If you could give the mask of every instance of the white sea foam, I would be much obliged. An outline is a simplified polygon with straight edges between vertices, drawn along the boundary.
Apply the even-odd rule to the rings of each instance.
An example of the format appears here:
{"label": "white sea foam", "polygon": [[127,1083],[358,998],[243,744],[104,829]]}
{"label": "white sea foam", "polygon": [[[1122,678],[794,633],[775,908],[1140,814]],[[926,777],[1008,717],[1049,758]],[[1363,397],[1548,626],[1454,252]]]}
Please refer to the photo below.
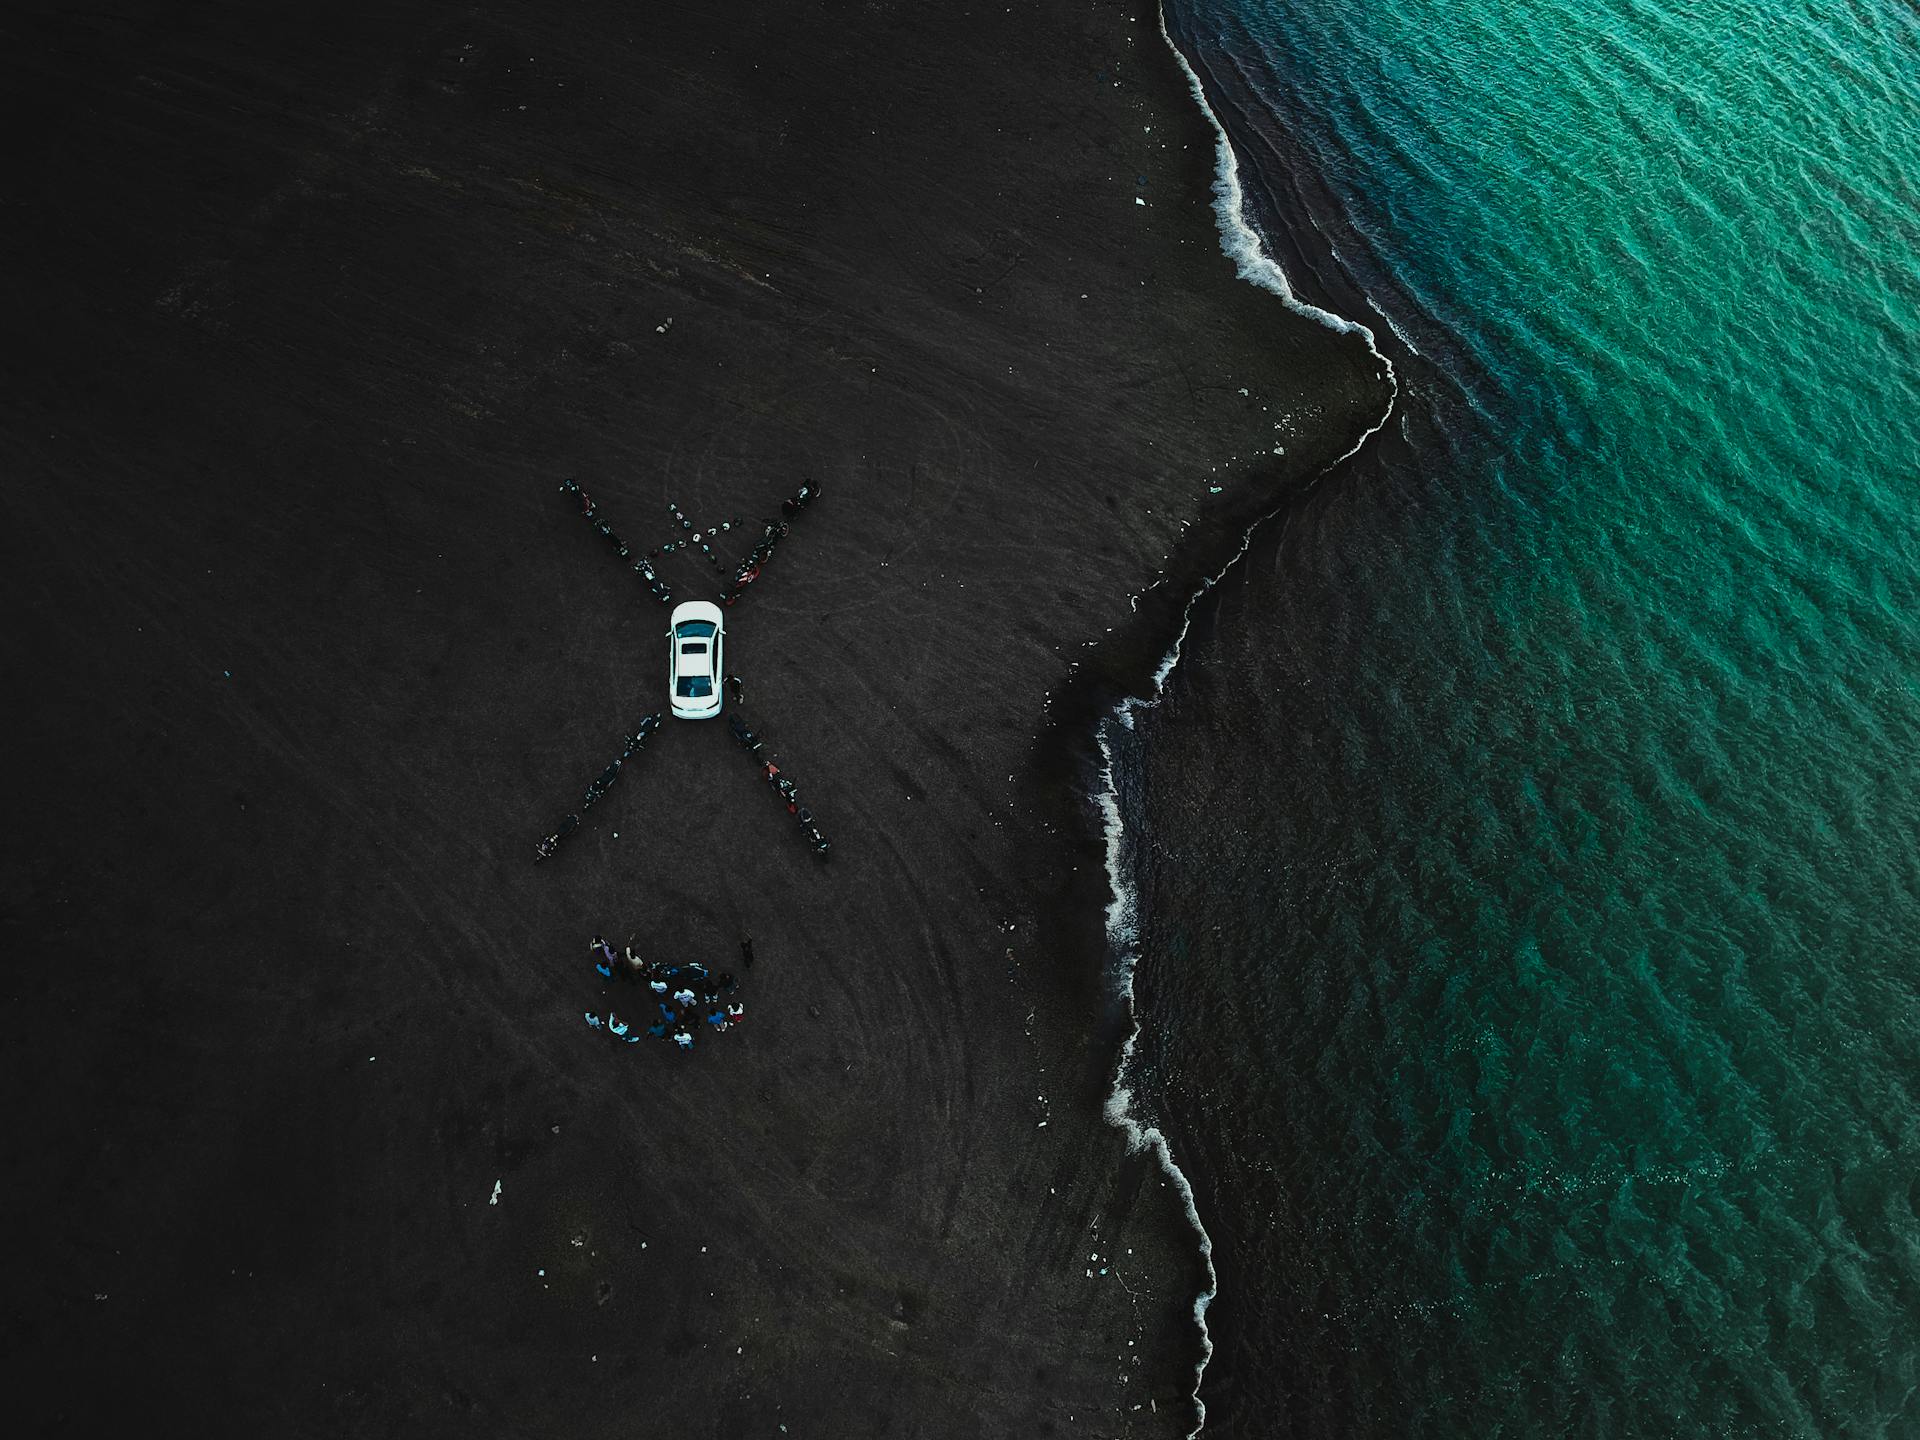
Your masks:
{"label": "white sea foam", "polygon": [[1344,460],[1359,450],[1390,418],[1398,392],[1398,379],[1390,358],[1380,352],[1371,328],[1305,301],[1295,293],[1284,272],[1267,252],[1258,232],[1247,219],[1237,157],[1226,130],[1206,96],[1202,80],[1166,28],[1164,5],[1157,7],[1160,34],[1188,80],[1193,98],[1216,133],[1215,209],[1223,252],[1235,263],[1237,276],[1276,295],[1286,307],[1339,333],[1361,336],[1382,367],[1389,386],[1388,403],[1378,419],[1339,460]]}
{"label": "white sea foam", "polygon": [[[1179,660],[1197,601],[1248,551],[1255,531],[1248,529],[1234,555],[1188,599],[1178,634],[1155,672],[1150,696],[1123,698],[1095,734],[1102,757],[1102,789],[1096,798],[1103,820],[1106,868],[1111,894],[1106,914],[1106,932],[1131,1026],[1117,1061],[1114,1088],[1105,1105],[1105,1117],[1125,1134],[1131,1151],[1151,1150],[1179,1194],[1197,1238],[1206,1274],[1205,1287],[1192,1304],[1202,1346],[1192,1396],[1198,1419],[1187,1440],[1195,1440],[1205,1427],[1206,1409],[1199,1392],[1214,1349],[1205,1315],[1219,1288],[1210,1235],[1199,1212],[1194,1192],[1161,1130],[1137,1116],[1128,1079],[1141,1028],[1133,990],[1138,958],[1138,894],[1132,879],[1126,827],[1119,803],[1109,723],[1133,730],[1135,709],[1156,704]],[[1290,309],[1336,331],[1361,336],[1382,367],[1389,386],[1388,402],[1379,418],[1339,460],[1346,460],[1390,419],[1399,387],[1391,361],[1377,349],[1374,333],[1365,326],[1299,299],[1245,216],[1237,160],[1225,130],[1208,101],[1198,75],[1167,31],[1163,7],[1159,14],[1160,33],[1188,79],[1195,100],[1217,134],[1215,209],[1225,254],[1234,261],[1240,277],[1276,295]]]}
{"label": "white sea foam", "polygon": [[1141,1028],[1132,985],[1138,958],[1138,892],[1131,879],[1125,822],[1120,810],[1108,724],[1117,723],[1131,730],[1135,708],[1157,704],[1177,663],[1199,599],[1247,552],[1254,534],[1250,528],[1233,557],[1188,600],[1177,636],[1154,674],[1153,689],[1148,698],[1125,697],[1098,728],[1096,738],[1102,757],[1102,789],[1095,799],[1102,815],[1110,898],[1106,913],[1106,934],[1131,1024],[1117,1063],[1115,1086],[1105,1105],[1105,1117],[1126,1135],[1130,1151],[1151,1150],[1181,1197],[1187,1217],[1196,1234],[1206,1274],[1205,1287],[1194,1301],[1192,1313],[1202,1342],[1192,1395],[1198,1419],[1187,1440],[1194,1440],[1204,1427],[1206,1411],[1198,1390],[1214,1350],[1205,1316],[1218,1288],[1210,1235],[1201,1217],[1191,1184],[1176,1162],[1163,1132],[1133,1114],[1133,1097],[1127,1078]]}
{"label": "white sea foam", "polygon": [[1113,896],[1107,910],[1107,933],[1117,961],[1131,1024],[1118,1061],[1115,1086],[1104,1107],[1107,1120],[1125,1133],[1130,1151],[1151,1150],[1183,1200],[1186,1215],[1198,1238],[1199,1249],[1206,1272],[1206,1285],[1193,1302],[1192,1312],[1201,1340],[1201,1356],[1196,1366],[1192,1396],[1198,1417],[1188,1440],[1198,1436],[1205,1423],[1206,1409],[1198,1391],[1213,1349],[1205,1314],[1218,1289],[1210,1236],[1201,1217],[1190,1182],[1176,1162],[1162,1131],[1134,1116],[1132,1091],[1125,1082],[1141,1029],[1133,993],[1133,975],[1138,956],[1136,892],[1125,872],[1125,827],[1120,815],[1112,767],[1112,754],[1103,723],[1099,736],[1105,789],[1098,798],[1105,821],[1107,869]]}

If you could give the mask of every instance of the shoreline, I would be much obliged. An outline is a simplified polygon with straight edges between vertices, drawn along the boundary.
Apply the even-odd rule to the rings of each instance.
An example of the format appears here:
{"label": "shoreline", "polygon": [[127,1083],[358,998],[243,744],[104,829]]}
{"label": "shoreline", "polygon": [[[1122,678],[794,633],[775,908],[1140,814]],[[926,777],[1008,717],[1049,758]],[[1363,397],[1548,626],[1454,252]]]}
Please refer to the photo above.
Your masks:
{"label": "shoreline", "polygon": [[1103,913],[1108,965],[1125,1011],[1125,1033],[1112,1060],[1112,1089],[1102,1110],[1108,1123],[1125,1134],[1129,1153],[1149,1152],[1177,1189],[1197,1243],[1206,1281],[1191,1305],[1199,1343],[1191,1397],[1196,1419],[1185,1440],[1193,1440],[1205,1430],[1207,1410],[1201,1392],[1214,1345],[1205,1315],[1220,1289],[1212,1242],[1192,1186],[1160,1127],[1137,1116],[1126,1073],[1144,1023],[1132,989],[1138,939],[1135,923],[1137,892],[1127,861],[1131,836],[1118,804],[1108,727],[1132,728],[1134,711],[1158,704],[1178,663],[1195,608],[1247,553],[1262,528],[1280,520],[1316,486],[1358,455],[1392,418],[1401,388],[1391,359],[1380,351],[1374,333],[1364,324],[1299,298],[1247,214],[1231,137],[1208,100],[1200,77],[1167,28],[1164,0],[1154,0],[1159,37],[1190,87],[1191,97],[1217,138],[1213,210],[1222,250],[1246,284],[1272,295],[1291,312],[1337,333],[1359,335],[1382,368],[1387,391],[1380,416],[1355,439],[1350,448],[1245,525],[1236,548],[1213,569],[1203,562],[1181,579],[1166,571],[1153,582],[1186,594],[1176,629],[1146,684],[1120,682],[1104,712],[1088,722],[1083,707],[1074,707],[1076,724],[1090,724],[1099,755],[1098,783],[1087,790],[1085,800],[1099,816],[1109,897]]}
{"label": "shoreline", "polygon": [[[23,486],[9,663],[41,676],[23,752],[46,760],[18,785],[37,840],[6,858],[6,926],[39,975],[10,1005],[23,1131],[14,1180],[32,1250],[17,1327],[44,1380],[26,1413],[54,1433],[109,1419],[114,1379],[168,1417],[275,1415],[298,1431],[403,1424],[416,1433],[591,1425],[635,1406],[687,1433],[1063,1433],[1089,1421],[1167,1434],[1190,1399],[1183,1310],[1199,1276],[1169,1184],[1103,1117],[1126,1025],[1104,960],[1105,862],[1090,812],[1101,712],[1159,664],[1209,565],[1349,449],[1377,383],[1350,341],[1248,303],[1210,224],[1216,153],[1151,28],[1158,11],[866,20],[753,6],[629,35],[618,13],[556,17],[501,3],[461,18],[402,8],[318,51],[303,29],[164,38],[56,21],[34,100],[68,128],[29,186],[40,288],[13,318],[48,349],[5,423]],[[636,538],[667,501],[749,522],[811,473],[826,489],[730,626],[752,721],[819,810],[835,859],[814,865],[720,733],[670,726],[547,867],[530,848],[652,693],[657,615],[553,495],[570,473]],[[586,934],[712,957],[755,935],[748,1026],[690,1056],[610,1054],[581,1033]],[[83,946],[108,956],[99,979],[60,962]],[[293,95],[267,131],[249,104]],[[1255,456],[1285,420],[1288,455]]]}

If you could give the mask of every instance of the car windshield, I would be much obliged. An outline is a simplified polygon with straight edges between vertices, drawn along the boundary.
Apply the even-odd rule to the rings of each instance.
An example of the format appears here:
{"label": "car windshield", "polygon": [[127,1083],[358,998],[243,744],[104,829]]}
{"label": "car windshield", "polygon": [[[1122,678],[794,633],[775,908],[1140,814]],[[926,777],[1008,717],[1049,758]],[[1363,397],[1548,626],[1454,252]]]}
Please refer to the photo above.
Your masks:
{"label": "car windshield", "polygon": [[677,627],[678,633],[682,638],[707,637],[712,636],[715,632],[717,627],[711,622],[699,621],[684,621]]}
{"label": "car windshield", "polygon": [[713,694],[711,678],[694,676],[682,676],[678,682],[677,693],[681,698],[703,698]]}

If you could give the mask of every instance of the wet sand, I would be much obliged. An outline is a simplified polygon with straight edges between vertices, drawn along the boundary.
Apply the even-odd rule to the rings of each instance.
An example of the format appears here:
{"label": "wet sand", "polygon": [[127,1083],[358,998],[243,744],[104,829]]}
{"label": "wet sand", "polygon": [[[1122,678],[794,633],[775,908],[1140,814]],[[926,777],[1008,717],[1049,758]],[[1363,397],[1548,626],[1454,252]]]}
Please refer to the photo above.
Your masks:
{"label": "wet sand", "polygon": [[[7,1213],[16,1251],[4,1352],[30,1430],[87,1435],[116,1420],[219,1434],[1176,1435],[1189,1429],[1198,1261],[1170,1187],[1101,1117],[1120,1021],[1104,974],[1087,719],[1160,657],[1190,579],[1230,553],[1241,527],[1349,447],[1380,405],[1370,356],[1233,278],[1210,213],[1213,139],[1147,9],[740,5],[713,16],[484,1],[457,13],[407,0],[369,16],[145,13],[8,22],[16,129],[35,141],[9,210],[4,467],[11,836],[0,878],[6,949]],[[629,540],[670,539],[669,500],[703,524],[764,518],[807,476],[826,489],[728,620],[747,715],[835,845],[820,865],[721,724],[668,723],[551,863],[532,848],[664,696],[663,612],[557,491],[575,475]],[[655,1043],[617,1049],[581,1022],[601,996],[585,947],[592,931],[740,973],[748,1021],[683,1056]],[[712,597],[712,571],[681,555],[658,567],[682,598]]]}

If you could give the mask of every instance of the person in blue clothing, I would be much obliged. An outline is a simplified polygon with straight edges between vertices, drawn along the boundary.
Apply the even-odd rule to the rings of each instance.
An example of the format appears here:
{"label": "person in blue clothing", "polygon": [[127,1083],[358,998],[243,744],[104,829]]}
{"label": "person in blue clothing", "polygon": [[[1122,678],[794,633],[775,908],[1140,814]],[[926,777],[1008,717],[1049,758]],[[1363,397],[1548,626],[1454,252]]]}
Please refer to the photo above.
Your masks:
{"label": "person in blue clothing", "polygon": [[[639,1044],[641,1036],[632,1030],[630,1023],[620,1020],[616,1014],[610,1011],[604,1018],[592,1012],[584,1012],[584,1019],[589,1028],[608,1033],[611,1039],[629,1044]],[[667,1029],[663,1024],[650,1027],[648,1033],[656,1035],[664,1035]]]}

